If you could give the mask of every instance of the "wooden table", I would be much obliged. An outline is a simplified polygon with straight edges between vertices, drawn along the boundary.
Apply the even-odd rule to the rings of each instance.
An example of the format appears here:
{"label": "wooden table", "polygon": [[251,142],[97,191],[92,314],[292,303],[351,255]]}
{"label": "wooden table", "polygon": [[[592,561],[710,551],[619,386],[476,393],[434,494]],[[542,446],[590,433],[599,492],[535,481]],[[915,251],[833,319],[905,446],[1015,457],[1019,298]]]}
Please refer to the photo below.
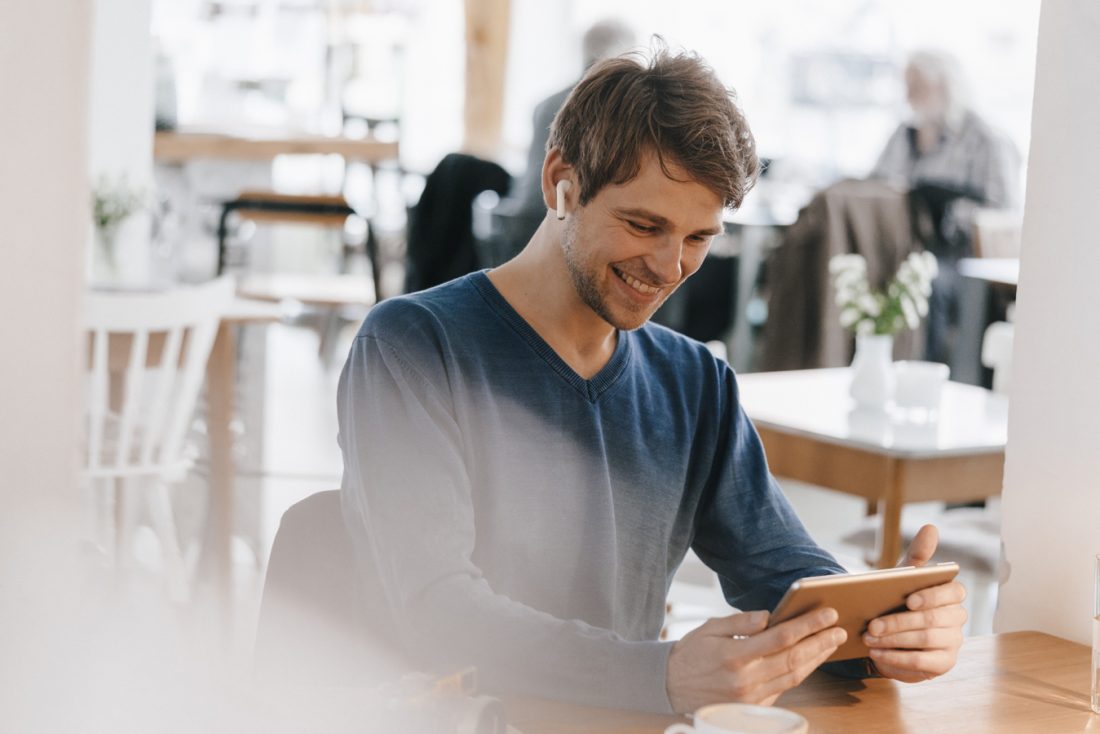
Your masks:
{"label": "wooden table", "polygon": [[[806,717],[814,734],[869,732],[888,734],[908,732],[929,734],[1041,732],[1045,734],[1090,731],[1100,732],[1100,717],[1089,712],[1090,650],[1085,646],[1036,632],[1021,632],[969,639],[962,648],[958,665],[943,677],[913,686],[886,680],[848,681],[819,672],[776,702]],[[657,734],[681,718],[574,706],[527,699],[508,703],[509,722],[523,734]]]}
{"label": "wooden table", "polygon": [[760,434],[772,473],[864,498],[881,514],[878,567],[892,567],[901,553],[900,517],[904,503],[930,501],[967,502],[1000,494],[1007,429],[1007,399],[983,388],[948,382],[943,393],[938,421],[925,423],[902,422],[885,413],[856,410],[848,394],[849,371],[843,368],[739,375],[742,405]]}
{"label": "wooden table", "polygon": [[306,305],[335,307],[351,305],[360,306],[370,306],[376,302],[374,283],[369,275],[347,274],[266,273],[245,275],[239,280],[238,293],[245,298],[278,303],[287,300],[294,300]]}
{"label": "wooden table", "polygon": [[360,139],[278,131],[227,133],[185,129],[178,131],[161,131],[154,135],[154,158],[158,163],[179,164],[195,159],[246,160],[259,161],[270,160],[279,155],[303,155],[334,154],[342,156],[346,160],[373,164],[396,160],[399,154],[398,141],[386,141],[368,137]]}
{"label": "wooden table", "polygon": [[209,445],[210,475],[209,504],[203,549],[200,561],[200,576],[212,583],[220,610],[221,623],[226,634],[231,630],[233,588],[231,542],[234,525],[234,490],[236,467],[233,456],[234,439],[232,429],[237,356],[237,326],[274,323],[281,318],[281,311],[276,304],[240,297],[236,297],[222,316],[207,367],[207,429]]}

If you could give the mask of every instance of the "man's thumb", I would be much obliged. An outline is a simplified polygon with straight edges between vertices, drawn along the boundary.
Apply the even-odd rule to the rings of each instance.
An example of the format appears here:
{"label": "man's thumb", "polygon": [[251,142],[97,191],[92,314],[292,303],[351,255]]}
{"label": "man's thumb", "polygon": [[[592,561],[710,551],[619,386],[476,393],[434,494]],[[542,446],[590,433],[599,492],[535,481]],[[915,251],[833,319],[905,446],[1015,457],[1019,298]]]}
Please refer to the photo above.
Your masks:
{"label": "man's thumb", "polygon": [[920,567],[928,563],[932,558],[938,545],[938,529],[933,525],[928,524],[923,526],[918,532],[910,544],[907,552],[900,565]]}

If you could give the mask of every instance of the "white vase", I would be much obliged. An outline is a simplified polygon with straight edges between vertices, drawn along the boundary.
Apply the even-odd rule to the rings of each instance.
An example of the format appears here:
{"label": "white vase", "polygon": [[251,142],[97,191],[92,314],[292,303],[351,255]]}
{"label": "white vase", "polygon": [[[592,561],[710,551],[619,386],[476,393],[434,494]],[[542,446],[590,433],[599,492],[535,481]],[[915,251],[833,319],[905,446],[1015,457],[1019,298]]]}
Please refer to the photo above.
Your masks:
{"label": "white vase", "polygon": [[892,355],[893,347],[893,335],[870,335],[857,335],[855,355],[851,367],[850,394],[858,406],[883,410],[893,397],[895,386]]}
{"label": "white vase", "polygon": [[93,246],[91,276],[92,283],[98,286],[114,286],[118,280],[118,265],[116,257],[118,227],[106,228],[94,227],[93,232]]}

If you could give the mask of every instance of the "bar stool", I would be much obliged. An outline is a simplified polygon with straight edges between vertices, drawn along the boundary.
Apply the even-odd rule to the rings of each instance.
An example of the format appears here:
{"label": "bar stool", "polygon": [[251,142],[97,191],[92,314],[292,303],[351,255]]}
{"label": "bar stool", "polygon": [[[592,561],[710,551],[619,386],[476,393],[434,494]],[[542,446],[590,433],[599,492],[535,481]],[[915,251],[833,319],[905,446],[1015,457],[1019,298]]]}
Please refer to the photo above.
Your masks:
{"label": "bar stool", "polygon": [[366,231],[363,246],[371,268],[370,289],[365,278],[347,273],[350,257],[359,247],[344,244],[341,272],[324,275],[286,274],[242,274],[238,284],[238,293],[247,297],[280,303],[289,301],[322,309],[328,314],[320,327],[318,353],[326,365],[332,365],[336,357],[334,350],[342,320],[349,318],[342,312],[348,308],[359,309],[369,307],[381,299],[381,268],[378,245],[369,219],[351,207],[342,195],[298,195],[261,191],[244,191],[238,197],[223,204],[218,226],[218,274],[223,273],[228,266],[228,222],[232,213],[256,222],[273,223],[298,223],[343,230],[349,217],[355,217],[363,221]]}
{"label": "bar stool", "polygon": [[[376,300],[381,298],[381,266],[379,260],[379,248],[369,219],[349,205],[342,195],[307,195],[285,194],[266,191],[244,191],[238,197],[223,204],[217,230],[218,242],[217,272],[220,277],[228,266],[228,222],[230,215],[234,214],[257,222],[310,224],[322,227],[343,230],[349,217],[356,217],[364,222],[366,234],[363,246],[370,265]],[[356,248],[344,244],[344,270],[348,259]]]}

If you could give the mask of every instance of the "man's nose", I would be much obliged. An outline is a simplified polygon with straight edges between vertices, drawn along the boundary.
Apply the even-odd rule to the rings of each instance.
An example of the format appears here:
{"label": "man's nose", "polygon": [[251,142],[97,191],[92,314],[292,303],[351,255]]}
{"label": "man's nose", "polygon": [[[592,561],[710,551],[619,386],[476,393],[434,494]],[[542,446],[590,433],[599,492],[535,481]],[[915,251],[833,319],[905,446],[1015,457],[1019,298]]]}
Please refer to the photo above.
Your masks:
{"label": "man's nose", "polygon": [[681,260],[683,243],[677,237],[669,235],[663,238],[660,246],[652,259],[652,268],[655,274],[660,277],[662,285],[677,283],[682,277],[682,267]]}

